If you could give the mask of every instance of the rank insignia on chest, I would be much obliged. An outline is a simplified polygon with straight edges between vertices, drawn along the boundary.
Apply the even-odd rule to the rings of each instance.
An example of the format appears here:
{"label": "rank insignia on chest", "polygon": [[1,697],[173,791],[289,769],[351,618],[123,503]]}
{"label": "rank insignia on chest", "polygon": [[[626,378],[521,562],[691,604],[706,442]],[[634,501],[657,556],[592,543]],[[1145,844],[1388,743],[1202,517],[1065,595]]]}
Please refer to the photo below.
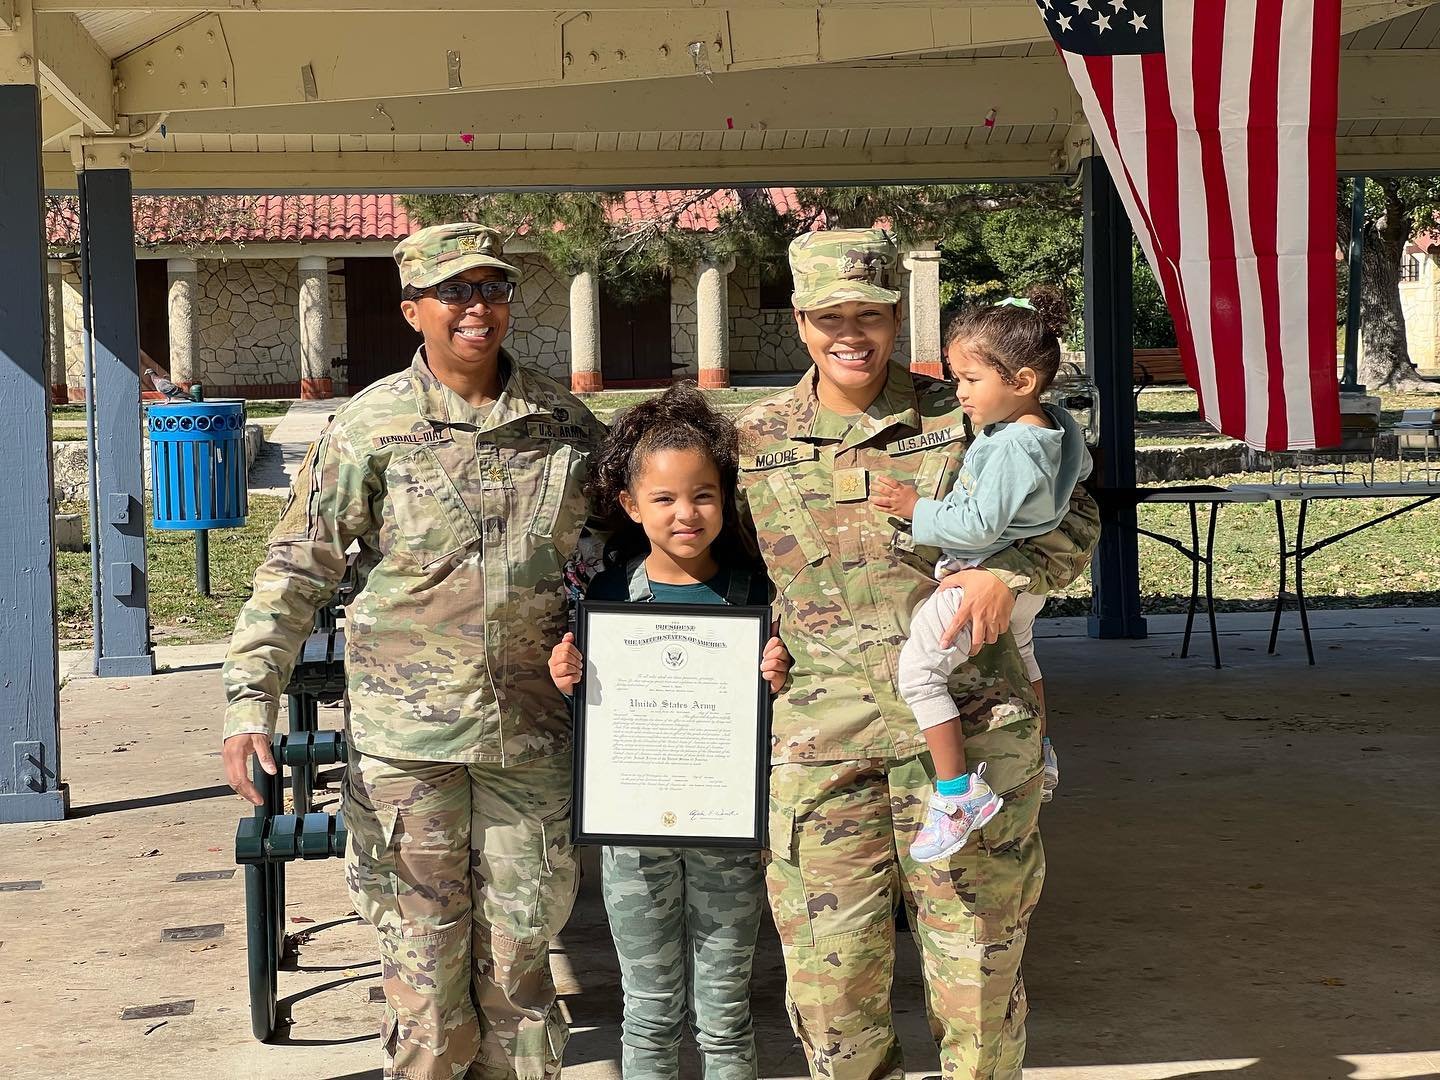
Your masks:
{"label": "rank insignia on chest", "polygon": [[511,485],[508,471],[501,461],[493,461],[481,464],[481,476],[485,489],[509,489]]}
{"label": "rank insignia on chest", "polygon": [[868,471],[864,468],[846,468],[834,470],[833,500],[837,503],[864,501],[868,495]]}

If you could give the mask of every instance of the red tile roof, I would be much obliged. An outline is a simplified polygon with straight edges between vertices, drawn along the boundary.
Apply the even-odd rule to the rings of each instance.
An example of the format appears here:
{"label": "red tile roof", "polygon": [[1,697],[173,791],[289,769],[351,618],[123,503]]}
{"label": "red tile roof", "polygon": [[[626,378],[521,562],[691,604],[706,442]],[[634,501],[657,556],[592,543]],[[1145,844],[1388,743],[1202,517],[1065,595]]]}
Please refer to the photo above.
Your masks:
{"label": "red tile roof", "polygon": [[[212,211],[213,220],[206,222],[191,239],[201,244],[282,242],[397,241],[416,229],[397,195],[265,195],[256,197],[212,197],[202,205]],[[719,227],[722,212],[739,208],[741,195],[733,188],[710,191],[627,191],[612,213],[615,220],[644,221],[679,213],[679,227],[694,231],[712,231]],[[169,197],[138,196],[135,200],[136,242],[149,246],[172,242],[176,203]],[[74,245],[79,233],[74,199],[67,199],[52,204],[45,223],[51,245]],[[763,191],[781,214],[798,209],[794,188],[770,188]]]}

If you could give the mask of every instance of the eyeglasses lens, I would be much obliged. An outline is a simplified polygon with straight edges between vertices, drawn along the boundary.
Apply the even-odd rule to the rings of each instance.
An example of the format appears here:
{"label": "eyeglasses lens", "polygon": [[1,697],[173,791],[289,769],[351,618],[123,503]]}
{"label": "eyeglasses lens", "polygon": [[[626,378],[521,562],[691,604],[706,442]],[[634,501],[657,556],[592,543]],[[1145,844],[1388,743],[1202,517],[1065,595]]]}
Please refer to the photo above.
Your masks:
{"label": "eyeglasses lens", "polygon": [[441,302],[448,305],[463,305],[471,303],[477,291],[484,302],[491,304],[505,304],[512,301],[516,288],[515,283],[502,280],[489,280],[476,283],[461,281],[453,281],[445,282],[436,287],[435,296]]}

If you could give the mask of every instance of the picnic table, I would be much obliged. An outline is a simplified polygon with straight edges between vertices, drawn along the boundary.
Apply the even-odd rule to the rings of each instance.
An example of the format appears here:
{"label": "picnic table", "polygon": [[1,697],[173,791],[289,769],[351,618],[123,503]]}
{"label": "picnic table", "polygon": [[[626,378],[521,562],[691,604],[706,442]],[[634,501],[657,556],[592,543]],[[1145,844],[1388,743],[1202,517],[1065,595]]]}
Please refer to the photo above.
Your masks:
{"label": "picnic table", "polygon": [[[1223,487],[1206,485],[1097,489],[1094,494],[1098,501],[1115,505],[1170,503],[1188,506],[1191,538],[1188,547],[1182,540],[1135,525],[1136,532],[1170,546],[1191,560],[1191,590],[1181,656],[1188,656],[1193,620],[1198,604],[1202,567],[1214,666],[1221,666],[1213,596],[1214,538],[1219,509],[1226,504],[1270,502],[1274,504],[1279,571],[1268,653],[1275,653],[1285,603],[1293,599],[1300,614],[1300,625],[1310,666],[1316,664],[1304,588],[1304,562],[1311,555],[1349,537],[1440,499],[1440,480],[1430,482],[1282,484],[1246,484]],[[1309,502],[1320,500],[1349,499],[1403,500],[1405,504],[1318,539],[1306,539]],[[1295,540],[1289,541],[1284,508],[1286,502],[1299,502]],[[1209,506],[1209,522],[1202,545],[1199,528],[1200,506]],[[1294,592],[1286,590],[1293,566]]]}
{"label": "picnic table", "polygon": [[[1391,482],[1366,484],[1236,485],[1231,491],[1254,494],[1274,503],[1280,561],[1279,580],[1268,651],[1274,654],[1285,600],[1293,598],[1297,606],[1309,664],[1313,666],[1315,661],[1304,588],[1304,562],[1309,556],[1335,543],[1440,499],[1440,483]],[[1307,509],[1311,500],[1368,499],[1406,501],[1404,505],[1372,517],[1320,539],[1306,542]],[[1294,544],[1288,541],[1284,512],[1284,502],[1299,502]],[[1293,564],[1295,590],[1293,594],[1286,591],[1287,568]]]}

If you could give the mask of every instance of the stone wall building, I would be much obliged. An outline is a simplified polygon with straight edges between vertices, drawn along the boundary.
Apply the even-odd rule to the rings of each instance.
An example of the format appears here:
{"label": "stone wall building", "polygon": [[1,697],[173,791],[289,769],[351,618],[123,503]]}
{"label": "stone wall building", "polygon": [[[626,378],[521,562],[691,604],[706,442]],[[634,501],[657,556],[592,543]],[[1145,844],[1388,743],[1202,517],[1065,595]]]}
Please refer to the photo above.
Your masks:
{"label": "stone wall building", "polygon": [[[250,232],[184,248],[167,244],[163,236],[139,236],[137,288],[141,348],[180,385],[202,384],[207,397],[326,397],[346,394],[408,364],[418,339],[398,315],[399,285],[390,251],[413,228],[397,198],[386,196],[269,196],[259,199]],[[606,388],[661,385],[681,376],[711,387],[787,381],[810,363],[793,325],[787,268],[704,264],[672,274],[650,300],[621,305],[585,274],[571,276],[552,267],[521,237],[506,247],[524,273],[507,346],[529,364],[586,392]],[[64,374],[50,379],[57,400],[84,400],[84,365],[79,270],[74,259],[52,259],[50,296],[63,310]],[[939,361],[938,266],[935,252],[916,252],[906,259],[913,287],[896,359],[909,361],[912,316],[920,316],[925,351]],[[712,228],[723,191],[681,224]],[[67,241],[63,223],[51,223],[51,249],[64,253]],[[645,192],[644,210],[678,195]]]}

